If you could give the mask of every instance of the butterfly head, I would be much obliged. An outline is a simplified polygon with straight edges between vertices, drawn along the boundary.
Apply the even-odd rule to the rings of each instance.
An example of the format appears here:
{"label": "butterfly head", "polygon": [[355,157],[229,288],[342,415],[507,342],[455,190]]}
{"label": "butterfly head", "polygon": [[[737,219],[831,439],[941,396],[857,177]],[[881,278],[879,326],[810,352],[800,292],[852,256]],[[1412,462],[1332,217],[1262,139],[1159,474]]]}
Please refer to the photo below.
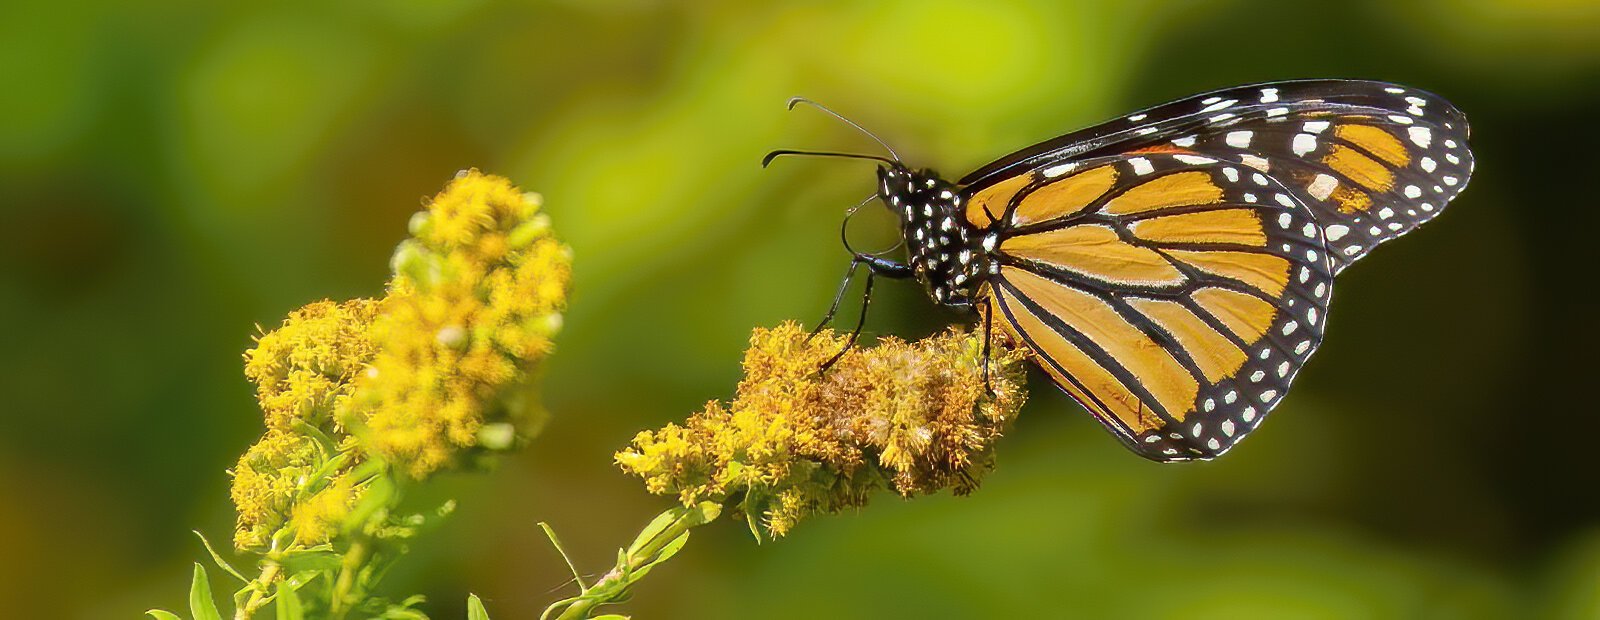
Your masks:
{"label": "butterfly head", "polygon": [[991,271],[990,247],[985,247],[985,235],[965,219],[964,198],[956,186],[929,169],[916,170],[896,164],[878,167],[879,196],[887,208],[901,219],[902,229],[908,251],[909,264],[935,301],[941,304],[962,308],[970,307],[975,297],[978,286]]}

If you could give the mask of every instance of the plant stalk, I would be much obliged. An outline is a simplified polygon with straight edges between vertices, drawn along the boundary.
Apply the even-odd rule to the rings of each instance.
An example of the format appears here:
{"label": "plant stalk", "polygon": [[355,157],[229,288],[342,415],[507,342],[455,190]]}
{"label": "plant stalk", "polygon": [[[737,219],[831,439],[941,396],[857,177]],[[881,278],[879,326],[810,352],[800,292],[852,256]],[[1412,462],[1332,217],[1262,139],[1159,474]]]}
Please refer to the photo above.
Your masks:
{"label": "plant stalk", "polygon": [[249,620],[258,609],[265,604],[272,582],[276,579],[281,566],[275,562],[269,560],[264,563],[261,574],[252,582],[253,592],[244,605],[235,610],[234,620]]}

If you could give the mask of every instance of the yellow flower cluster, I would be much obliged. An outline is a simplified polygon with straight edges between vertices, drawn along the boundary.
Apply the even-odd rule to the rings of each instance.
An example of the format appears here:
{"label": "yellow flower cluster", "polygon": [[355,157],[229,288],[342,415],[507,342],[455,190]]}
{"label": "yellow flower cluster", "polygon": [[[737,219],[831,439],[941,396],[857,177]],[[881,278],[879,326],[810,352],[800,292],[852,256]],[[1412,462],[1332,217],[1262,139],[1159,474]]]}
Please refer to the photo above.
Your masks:
{"label": "yellow flower cluster", "polygon": [[472,171],[463,172],[411,222],[413,238],[400,244],[393,261],[395,274],[383,299],[315,302],[291,313],[281,327],[258,338],[256,347],[245,353],[245,374],[255,384],[268,431],[234,467],[231,495],[239,513],[234,543],[241,549],[277,548],[283,544],[317,545],[337,535],[371,478],[357,478],[358,467],[375,455],[415,479],[450,465],[467,450],[509,448],[537,412],[527,390],[534,367],[551,348],[550,337],[559,329],[570,275],[570,252],[553,237],[536,195],[520,193],[508,180]]}
{"label": "yellow flower cluster", "polygon": [[538,213],[540,197],[519,192],[508,180],[471,170],[462,173],[410,222],[414,238],[402,243],[394,257],[395,278],[370,333],[376,354],[357,387],[352,413],[360,417],[370,432],[366,446],[419,479],[446,466],[467,448],[506,448],[515,429],[525,427],[538,412],[512,392],[526,384],[527,372],[551,349],[551,338],[560,327],[570,275],[570,250],[551,235],[548,217]]}
{"label": "yellow flower cluster", "polygon": [[734,502],[752,523],[759,518],[770,535],[783,536],[804,517],[865,504],[871,491],[888,486],[907,498],[948,488],[959,494],[969,492],[992,466],[993,444],[1014,418],[1026,397],[1021,353],[1004,346],[994,347],[988,385],[984,379],[982,335],[953,330],[913,343],[887,337],[876,346],[849,352],[824,374],[817,370],[844,345],[844,338],[825,331],[810,339],[792,322],[775,328],[755,330],[743,363],[745,375],[730,406],[713,401],[683,424],[640,433],[615,459],[624,471],[641,477],[652,493],[676,495],[686,506],[705,500]]}
{"label": "yellow flower cluster", "polygon": [[352,390],[355,377],[363,371],[374,351],[367,332],[379,308],[379,302],[359,299],[341,303],[326,301],[315,302],[292,312],[282,327],[258,338],[256,347],[246,352],[245,374],[257,387],[257,396],[269,429],[292,430],[298,421],[320,427],[331,418],[333,412],[342,406]]}
{"label": "yellow flower cluster", "polygon": [[[280,328],[257,338],[257,346],[245,353],[245,375],[257,384],[257,396],[269,431],[243,455],[234,469],[231,496],[239,512],[234,543],[240,548],[266,548],[305,498],[319,492],[325,477],[341,475],[354,464],[349,457],[335,460],[336,453],[353,448],[354,442],[336,423],[337,413],[348,402],[356,381],[374,352],[367,333],[378,311],[379,302],[358,299],[341,303],[319,301],[292,312]],[[312,545],[326,540],[323,530],[295,530],[295,539]],[[355,498],[352,488],[338,501],[350,504]]]}

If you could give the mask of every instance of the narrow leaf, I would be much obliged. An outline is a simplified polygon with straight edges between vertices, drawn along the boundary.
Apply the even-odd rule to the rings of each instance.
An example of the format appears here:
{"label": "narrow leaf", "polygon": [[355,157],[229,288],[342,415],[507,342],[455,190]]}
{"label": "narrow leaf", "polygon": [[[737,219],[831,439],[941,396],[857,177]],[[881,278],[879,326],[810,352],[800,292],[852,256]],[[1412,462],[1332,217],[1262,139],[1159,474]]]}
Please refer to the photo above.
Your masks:
{"label": "narrow leaf", "polygon": [[484,605],[481,600],[477,595],[469,593],[467,604],[468,608],[468,620],[490,620],[489,616]]}
{"label": "narrow leaf", "polygon": [[339,569],[344,557],[329,549],[310,549],[284,553],[279,560],[289,574],[299,574],[309,572],[320,572],[333,573]]}
{"label": "narrow leaf", "polygon": [[147,611],[146,614],[151,616],[157,620],[183,620],[180,616],[164,610],[153,609]]}
{"label": "narrow leaf", "polygon": [[283,582],[279,582],[276,588],[277,593],[275,603],[277,620],[303,620],[304,616],[302,605],[294,588]]}
{"label": "narrow leaf", "polygon": [[191,531],[198,537],[207,551],[218,566],[226,572],[242,582],[249,583],[250,581],[223,559],[202,533],[197,530]]}
{"label": "narrow leaf", "polygon": [[191,613],[195,620],[221,620],[221,616],[213,600],[208,578],[204,568],[201,564],[195,563],[192,583],[189,598]]}
{"label": "narrow leaf", "polygon": [[686,543],[691,533],[686,531],[684,533],[663,547],[654,560],[650,564],[652,565],[662,563],[679,552]]}
{"label": "narrow leaf", "polygon": [[588,587],[579,573],[570,557],[565,551],[553,530],[546,522],[539,522],[538,524],[543,530],[558,552],[566,563],[581,591],[586,591]]}
{"label": "narrow leaf", "polygon": [[659,514],[642,530],[627,550],[628,555],[634,555],[658,535],[683,515],[686,509],[679,507],[675,507]]}

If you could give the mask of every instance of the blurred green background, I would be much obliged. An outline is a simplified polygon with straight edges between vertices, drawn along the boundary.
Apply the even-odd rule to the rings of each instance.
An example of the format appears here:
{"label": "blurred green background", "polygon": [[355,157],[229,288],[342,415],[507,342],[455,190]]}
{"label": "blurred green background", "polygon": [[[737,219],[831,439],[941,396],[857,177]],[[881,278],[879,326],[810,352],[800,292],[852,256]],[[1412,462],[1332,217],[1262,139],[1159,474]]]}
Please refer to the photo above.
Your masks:
{"label": "blurred green background", "polygon": [[[871,150],[866,140],[813,111],[783,111],[792,94],[820,99],[883,135],[910,161],[957,175],[1008,151],[1130,110],[1214,87],[1289,77],[1373,77],[1436,91],[1472,118],[1479,172],[1449,214],[1342,275],[1326,346],[1257,437],[1217,462],[1160,467],[1131,455],[1040,377],[1018,428],[1000,444],[1000,467],[972,498],[880,499],[865,511],[804,522],[788,540],[757,546],[735,521],[709,526],[625,608],[641,617],[1600,618],[1600,505],[1592,456],[1595,402],[1576,388],[1595,382],[1594,178],[1600,165],[1600,6],[1592,0],[1305,3],[1231,1],[778,3],[615,1],[492,4],[409,1],[292,4],[26,1],[0,9],[0,458],[0,609],[6,617],[128,618],[149,607],[183,608],[190,563],[204,556],[190,529],[227,541],[232,518],[224,471],[261,430],[239,357],[255,331],[310,300],[378,295],[409,215],[459,169],[476,165],[540,192],[577,258],[574,303],[549,371],[547,401],[556,416],[542,437],[492,475],[445,479],[436,493],[461,499],[456,518],[422,541],[387,583],[390,593],[426,592],[435,618],[461,617],[466,592],[482,594],[496,618],[528,617],[564,593],[565,568],[534,523],[549,520],[585,570],[601,571],[646,519],[669,504],[611,467],[609,456],[639,430],[659,426],[731,393],[750,328],[821,315],[846,260],[834,234],[843,209],[872,190],[870,167],[856,162],[791,160],[761,171],[759,156],[776,147]],[[868,330],[916,338],[953,320],[912,285],[884,285]],[[889,238],[886,218],[862,226],[866,244]]]}

